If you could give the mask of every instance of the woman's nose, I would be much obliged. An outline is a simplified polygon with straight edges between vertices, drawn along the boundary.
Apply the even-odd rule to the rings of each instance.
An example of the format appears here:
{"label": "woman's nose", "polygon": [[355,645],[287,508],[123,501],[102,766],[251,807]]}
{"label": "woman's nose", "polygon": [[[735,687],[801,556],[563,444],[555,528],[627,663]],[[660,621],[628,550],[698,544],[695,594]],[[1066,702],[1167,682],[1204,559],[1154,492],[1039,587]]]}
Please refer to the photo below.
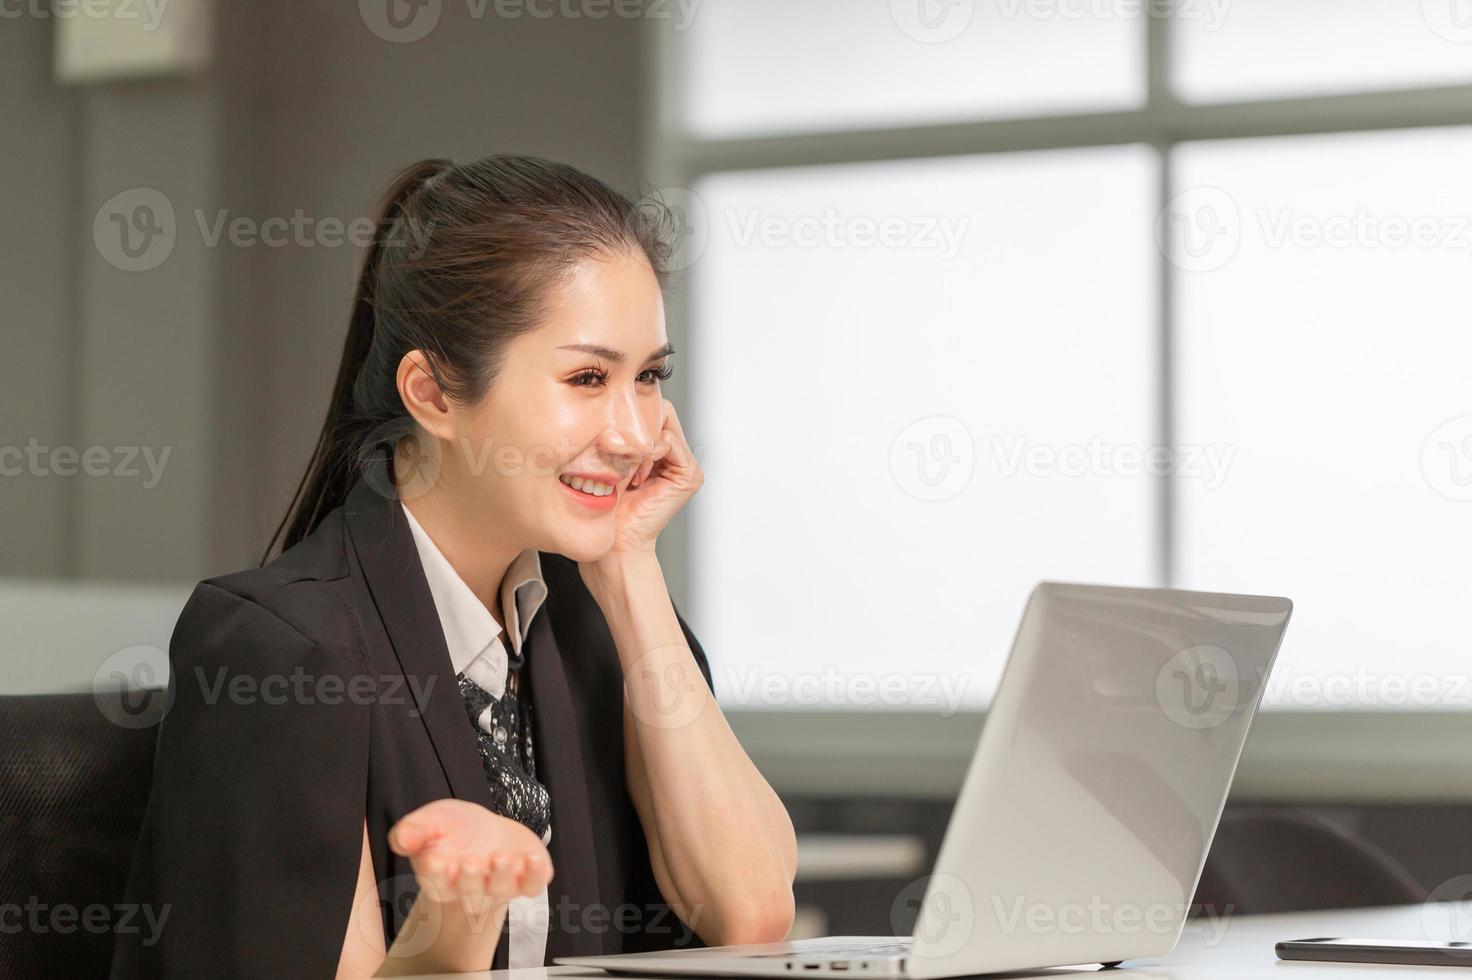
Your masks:
{"label": "woman's nose", "polygon": [[645,421],[636,404],[630,399],[620,399],[599,439],[599,449],[611,457],[620,458],[636,466],[654,449],[653,431]]}

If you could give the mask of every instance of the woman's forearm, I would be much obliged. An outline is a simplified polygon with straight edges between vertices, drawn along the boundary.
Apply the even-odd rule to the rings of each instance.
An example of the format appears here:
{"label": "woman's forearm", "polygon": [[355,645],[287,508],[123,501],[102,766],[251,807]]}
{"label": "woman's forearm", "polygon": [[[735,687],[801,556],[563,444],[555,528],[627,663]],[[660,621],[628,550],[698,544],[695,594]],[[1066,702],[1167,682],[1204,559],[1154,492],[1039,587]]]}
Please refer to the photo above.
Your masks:
{"label": "woman's forearm", "polygon": [[489,968],[508,908],[506,902],[495,903],[487,896],[478,901],[455,898],[443,903],[434,901],[421,891],[404,925],[374,976],[383,977],[406,976],[453,972],[479,972]]}
{"label": "woman's forearm", "polygon": [[678,623],[657,558],[650,552],[601,566],[588,583],[606,616],[624,669],[627,725],[625,740],[629,786],[648,838],[656,876],[666,897],[689,926],[708,944],[774,941],[784,938],[793,918],[792,880],[796,869],[796,837],[785,807],[740,746],[708,688]]}

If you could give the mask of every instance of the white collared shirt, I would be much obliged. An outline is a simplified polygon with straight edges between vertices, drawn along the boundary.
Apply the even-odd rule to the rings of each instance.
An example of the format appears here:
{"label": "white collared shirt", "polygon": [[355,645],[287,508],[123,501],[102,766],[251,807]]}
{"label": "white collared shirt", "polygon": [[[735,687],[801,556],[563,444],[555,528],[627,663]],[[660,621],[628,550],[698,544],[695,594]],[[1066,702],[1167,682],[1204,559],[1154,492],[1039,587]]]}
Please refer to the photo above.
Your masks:
{"label": "white collared shirt", "polygon": [[[406,506],[402,503],[436,608],[453,668],[499,700],[504,695],[508,674],[508,656],[501,637],[502,629],[488,609],[467,585]],[[500,598],[514,652],[520,655],[532,621],[548,594],[541,572],[537,550],[523,549],[512,562],[500,586]],[[539,896],[514,898],[508,909],[510,945],[508,952],[508,968],[543,967],[549,922],[547,893],[544,888]],[[484,714],[478,722],[486,732],[492,731]],[[550,824],[542,842],[550,843]]]}

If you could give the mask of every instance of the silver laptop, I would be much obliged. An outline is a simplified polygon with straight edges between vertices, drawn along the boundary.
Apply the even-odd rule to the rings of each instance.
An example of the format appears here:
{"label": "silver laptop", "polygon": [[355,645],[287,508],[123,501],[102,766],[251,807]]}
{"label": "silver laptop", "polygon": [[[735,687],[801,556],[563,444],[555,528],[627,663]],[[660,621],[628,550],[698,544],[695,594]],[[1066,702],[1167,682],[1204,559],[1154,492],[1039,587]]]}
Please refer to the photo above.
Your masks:
{"label": "silver laptop", "polygon": [[930,876],[911,888],[920,901],[913,932],[909,937],[845,937],[603,956],[559,957],[554,962],[641,975],[785,975],[926,978],[1081,964],[1109,964],[1167,954],[1178,940],[1249,729],[1292,610],[1290,600],[1270,597],[1044,583],[1034,588]]}

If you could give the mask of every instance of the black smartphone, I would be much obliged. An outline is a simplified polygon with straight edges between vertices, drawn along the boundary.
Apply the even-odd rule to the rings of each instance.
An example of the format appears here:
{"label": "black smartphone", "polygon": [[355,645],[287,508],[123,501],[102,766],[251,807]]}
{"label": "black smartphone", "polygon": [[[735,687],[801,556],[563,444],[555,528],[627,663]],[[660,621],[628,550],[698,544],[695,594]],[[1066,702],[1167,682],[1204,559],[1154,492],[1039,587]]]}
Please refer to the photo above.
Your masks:
{"label": "black smartphone", "polygon": [[1306,960],[1406,965],[1424,965],[1472,967],[1472,942],[1435,942],[1411,940],[1385,940],[1346,938],[1314,938],[1276,943],[1276,955],[1282,960]]}

